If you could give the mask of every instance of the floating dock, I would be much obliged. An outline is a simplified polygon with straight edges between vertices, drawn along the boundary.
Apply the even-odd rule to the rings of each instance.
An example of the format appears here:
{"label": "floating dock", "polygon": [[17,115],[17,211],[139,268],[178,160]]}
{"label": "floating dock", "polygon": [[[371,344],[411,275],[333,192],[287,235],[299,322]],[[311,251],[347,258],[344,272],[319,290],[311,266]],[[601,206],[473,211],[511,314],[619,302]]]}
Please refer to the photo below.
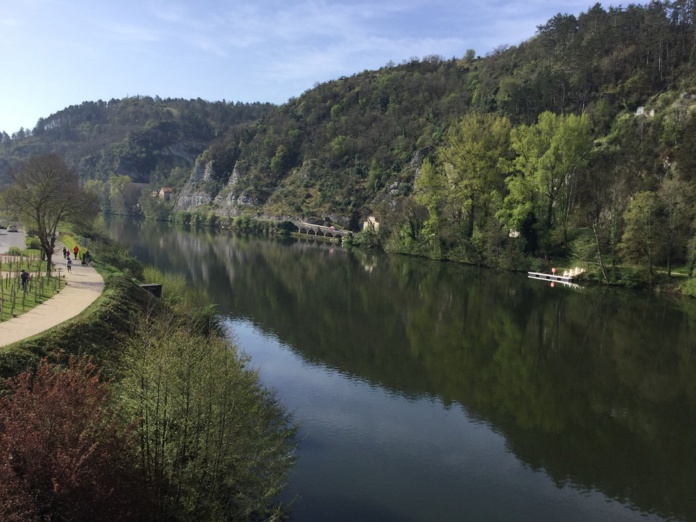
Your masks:
{"label": "floating dock", "polygon": [[572,282],[572,277],[568,276],[564,276],[546,273],[532,272],[528,272],[528,277],[534,279],[544,280],[551,281],[568,283]]}
{"label": "floating dock", "polygon": [[561,275],[553,273],[528,272],[528,278],[552,282],[556,282],[575,287],[579,286],[573,282],[573,279],[583,273],[584,269],[576,268],[570,271],[566,271]]}

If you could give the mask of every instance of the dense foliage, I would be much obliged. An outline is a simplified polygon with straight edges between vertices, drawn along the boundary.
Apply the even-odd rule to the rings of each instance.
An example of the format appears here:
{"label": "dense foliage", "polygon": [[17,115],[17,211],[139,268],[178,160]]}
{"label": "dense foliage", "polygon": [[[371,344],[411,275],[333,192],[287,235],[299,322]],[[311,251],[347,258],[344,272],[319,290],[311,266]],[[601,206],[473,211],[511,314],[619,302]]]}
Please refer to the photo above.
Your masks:
{"label": "dense foliage", "polygon": [[165,99],[136,96],[123,99],[88,101],[76,106],[71,106],[45,118],[40,118],[33,130],[21,130],[11,136],[0,133],[0,185],[6,181],[9,167],[35,154],[55,153],[63,157],[67,164],[78,171],[82,179],[106,181],[112,176],[128,176],[133,182],[165,184],[173,171],[179,168],[189,169],[196,157],[215,139],[235,127],[257,119],[273,106],[267,103],[246,103],[208,102],[203,100]]}
{"label": "dense foliage", "polygon": [[[595,265],[597,278],[607,281],[620,279],[617,264],[635,263],[652,279],[657,267],[693,264],[696,247],[692,208],[686,202],[694,189],[696,119],[691,116],[696,92],[694,0],[666,0],[606,9],[597,3],[579,16],[560,14],[538,27],[537,35],[515,47],[502,46],[482,59],[471,49],[462,57],[447,60],[437,56],[417,58],[318,85],[280,107],[141,98],[82,104],[41,121],[28,136],[4,137],[0,149],[0,166],[45,146],[68,156],[100,196],[105,211],[138,212],[159,220],[177,211],[184,221],[187,213],[214,226],[219,219],[243,216],[306,220],[358,229],[368,215],[377,215],[381,226],[377,234],[366,234],[362,242],[399,252],[509,268],[525,268],[556,257]],[[172,185],[176,204],[133,190],[132,180]],[[95,139],[86,148],[85,131]]]}
{"label": "dense foliage", "polygon": [[[248,362],[226,338],[204,293],[181,278],[147,269],[147,280],[163,284],[164,298],[156,301],[130,278],[119,274],[108,277],[105,293],[86,313],[42,335],[0,351],[0,367],[6,376],[21,374],[15,385],[6,386],[7,398],[1,403],[0,446],[3,485],[0,489],[0,506],[4,520],[92,520],[96,512],[105,520],[272,520],[284,516],[277,497],[294,462],[295,426],[272,392],[262,387],[255,372],[246,366]],[[84,358],[65,369],[40,362],[36,371],[31,370],[40,356],[60,365],[63,354],[78,357],[91,356],[112,382],[103,385],[95,366]],[[114,493],[108,486],[115,481],[124,488]],[[103,251],[95,245],[95,264]],[[122,504],[123,497],[139,501]],[[117,248],[111,247],[110,256],[117,256]],[[113,411],[128,425],[118,423]],[[90,484],[82,483],[81,477],[89,477]],[[112,474],[101,481],[103,472]]]}
{"label": "dense foliage", "polygon": [[103,520],[108,521],[148,520],[147,495],[143,493],[144,481],[134,465],[137,461],[136,442],[132,432],[111,407],[109,386],[100,381],[97,367],[87,360],[71,359],[68,369],[61,370],[42,361],[35,374],[25,371],[15,379],[8,395],[0,399],[0,512],[2,520],[19,522],[68,520],[75,521]]}
{"label": "dense foliage", "polygon": [[285,483],[286,473],[293,463],[291,439],[295,433],[282,407],[271,393],[259,386],[256,373],[246,368],[246,362],[223,338],[200,334],[191,324],[176,326],[160,322],[143,324],[126,349],[125,374],[118,386],[130,417],[142,420],[137,429],[146,481],[153,489],[158,512],[156,520],[209,521],[270,520],[280,516],[282,512],[275,502]]}

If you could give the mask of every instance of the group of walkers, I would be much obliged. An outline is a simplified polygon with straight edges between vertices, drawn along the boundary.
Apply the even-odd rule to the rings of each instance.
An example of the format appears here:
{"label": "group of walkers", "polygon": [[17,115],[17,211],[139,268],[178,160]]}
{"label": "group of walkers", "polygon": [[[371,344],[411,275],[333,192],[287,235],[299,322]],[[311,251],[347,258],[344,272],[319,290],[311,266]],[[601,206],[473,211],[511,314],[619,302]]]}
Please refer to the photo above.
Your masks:
{"label": "group of walkers", "polygon": [[[26,294],[31,276],[24,268],[21,272],[20,277],[21,285],[24,293]],[[71,273],[72,264],[72,260],[70,256],[70,251],[65,247],[63,247],[63,255],[66,260],[67,272]],[[88,249],[82,254],[81,261],[82,266],[88,266],[91,259],[91,255]],[[76,244],[72,250],[75,259],[77,261],[80,250]]]}
{"label": "group of walkers", "polygon": [[[63,255],[66,260],[67,272],[71,273],[72,264],[72,260],[70,256],[70,250],[63,246]],[[89,249],[82,254],[82,266],[88,266],[91,259],[91,254],[90,256]],[[77,260],[80,250],[77,244],[72,250],[74,255],[74,259]]]}

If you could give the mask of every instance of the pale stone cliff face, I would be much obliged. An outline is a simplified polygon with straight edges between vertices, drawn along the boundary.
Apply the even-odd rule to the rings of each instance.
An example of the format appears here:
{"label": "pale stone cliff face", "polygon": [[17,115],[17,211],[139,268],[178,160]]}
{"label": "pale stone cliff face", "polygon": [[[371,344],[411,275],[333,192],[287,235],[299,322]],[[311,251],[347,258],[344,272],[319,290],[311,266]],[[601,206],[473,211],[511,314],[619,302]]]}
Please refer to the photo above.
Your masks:
{"label": "pale stone cliff face", "polygon": [[198,207],[209,205],[213,200],[213,196],[211,193],[213,176],[214,174],[212,162],[204,163],[197,159],[192,171],[191,176],[180,192],[175,205],[175,210],[180,211],[187,211],[194,210]]}
{"label": "pale stone cliff face", "polygon": [[259,211],[262,205],[261,201],[244,195],[242,186],[240,186],[240,174],[236,165],[226,185],[215,197],[214,204],[219,215],[237,216],[250,211],[255,214]]}
{"label": "pale stone cliff face", "polygon": [[212,206],[212,210],[218,215],[237,216],[250,211],[256,215],[261,206],[262,202],[247,196],[243,194],[243,187],[240,187],[240,175],[238,169],[235,167],[226,184],[221,189],[216,180],[217,176],[212,162],[203,163],[198,159],[192,171],[191,176],[180,192],[175,205],[175,211],[195,211],[201,207],[208,207]]}

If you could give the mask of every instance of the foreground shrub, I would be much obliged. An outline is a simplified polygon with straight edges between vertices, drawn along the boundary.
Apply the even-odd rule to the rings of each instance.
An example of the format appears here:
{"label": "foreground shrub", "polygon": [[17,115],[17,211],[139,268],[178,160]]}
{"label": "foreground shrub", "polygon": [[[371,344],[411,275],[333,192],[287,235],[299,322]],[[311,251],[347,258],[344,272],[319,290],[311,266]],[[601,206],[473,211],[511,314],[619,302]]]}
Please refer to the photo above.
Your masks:
{"label": "foreground shrub", "polygon": [[221,337],[200,334],[195,325],[183,326],[159,320],[152,324],[143,324],[128,346],[123,366],[125,373],[119,385],[120,395],[129,417],[142,419],[138,429],[141,455],[150,490],[155,492],[159,520],[179,520],[232,521],[276,519],[283,511],[276,503],[277,497],[285,483],[287,474],[294,462],[294,429],[287,414],[274,395],[259,384],[257,374],[246,367],[248,361],[238,355],[235,347]]}
{"label": "foreground shrub", "polygon": [[142,476],[136,469],[136,448],[131,432],[123,426],[109,406],[110,398],[108,385],[100,382],[96,367],[86,359],[79,360],[71,359],[68,369],[63,370],[50,366],[45,360],[41,362],[35,374],[30,372],[21,373],[10,386],[10,393],[0,400],[0,519],[7,522],[58,521],[114,521],[147,520],[147,510],[139,500],[144,498]]}

